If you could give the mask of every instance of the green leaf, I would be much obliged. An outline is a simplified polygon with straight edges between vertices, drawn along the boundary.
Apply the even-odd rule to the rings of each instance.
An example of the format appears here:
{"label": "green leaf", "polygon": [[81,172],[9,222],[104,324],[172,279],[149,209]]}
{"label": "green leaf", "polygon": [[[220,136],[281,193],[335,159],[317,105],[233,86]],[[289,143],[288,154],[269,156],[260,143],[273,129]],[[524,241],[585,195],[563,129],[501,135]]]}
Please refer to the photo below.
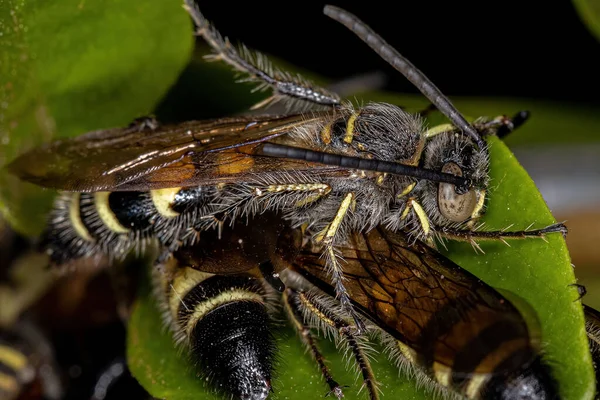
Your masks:
{"label": "green leaf", "polygon": [[[117,0],[98,1],[82,0],[64,0],[59,2],[8,0],[0,4],[0,167],[25,150],[56,137],[70,137],[92,130],[126,125],[136,117],[150,114],[158,102],[180,73],[190,56],[193,42],[192,26],[188,16],[177,1],[151,0],[140,2]],[[0,175],[0,211],[11,224],[23,233],[33,235],[41,230],[54,193],[20,182],[2,169]]]}
{"label": "green leaf", "polygon": [[591,33],[595,35],[597,39],[600,39],[600,2],[593,0],[573,0],[573,3],[580,17],[590,31]]}
{"label": "green leaf", "polygon": [[[560,234],[547,235],[547,243],[539,239],[511,240],[509,247],[501,243],[482,243],[481,247],[485,253],[476,255],[470,245],[465,243],[451,243],[447,254],[451,259],[471,272],[493,287],[510,291],[525,300],[536,312],[541,323],[542,343],[544,352],[560,385],[561,399],[578,399],[591,398],[594,392],[595,382],[585,331],[581,306],[576,289],[568,285],[576,282],[565,241]],[[500,140],[493,138],[490,151],[492,178],[488,209],[484,218],[485,230],[498,230],[510,227],[510,231],[526,229],[533,223],[533,229],[550,225],[555,221],[534,184],[513,155]]]}

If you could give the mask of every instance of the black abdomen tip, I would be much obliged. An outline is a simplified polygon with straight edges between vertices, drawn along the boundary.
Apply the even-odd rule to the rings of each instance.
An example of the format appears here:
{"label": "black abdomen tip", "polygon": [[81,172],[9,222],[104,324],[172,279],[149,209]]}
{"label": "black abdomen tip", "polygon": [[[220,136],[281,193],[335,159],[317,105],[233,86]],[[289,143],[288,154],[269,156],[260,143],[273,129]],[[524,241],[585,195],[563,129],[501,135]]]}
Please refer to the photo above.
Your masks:
{"label": "black abdomen tip", "polygon": [[486,386],[482,398],[487,399],[510,400],[552,400],[559,399],[558,386],[556,381],[552,375],[549,367],[543,363],[539,355],[530,365],[507,375],[499,375],[491,379]]}
{"label": "black abdomen tip", "polygon": [[269,316],[264,305],[253,301],[236,301],[223,304],[211,311],[198,322],[192,332],[190,339],[193,356],[213,385],[220,391],[233,395],[242,400],[262,400],[266,399],[271,390],[271,380],[275,350],[275,342],[270,330]]}

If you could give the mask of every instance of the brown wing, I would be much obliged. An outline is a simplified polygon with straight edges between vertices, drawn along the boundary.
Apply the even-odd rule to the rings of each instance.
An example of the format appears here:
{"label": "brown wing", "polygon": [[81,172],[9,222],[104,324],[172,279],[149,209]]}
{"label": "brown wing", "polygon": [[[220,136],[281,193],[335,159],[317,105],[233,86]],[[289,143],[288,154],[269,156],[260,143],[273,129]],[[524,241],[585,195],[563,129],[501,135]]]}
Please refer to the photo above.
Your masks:
{"label": "brown wing", "polygon": [[586,331],[593,363],[596,375],[596,380],[597,384],[600,383],[600,312],[586,305],[583,305],[586,324]]}
{"label": "brown wing", "polygon": [[[283,135],[295,127],[322,118],[320,113],[309,116],[296,115],[283,117],[261,116],[222,119],[209,121],[193,121],[175,125],[163,126],[153,130],[142,129],[138,126],[90,132],[74,139],[58,141],[31,151],[19,157],[8,166],[11,172],[25,180],[45,187],[68,191],[141,190],[183,186],[182,182],[198,185],[205,183],[203,179],[213,181],[223,179],[222,172],[259,172],[278,167],[283,169],[306,168],[308,163],[269,160],[263,156],[264,163],[253,163],[252,151],[256,144]],[[220,157],[214,154],[226,151],[230,154]]]}
{"label": "brown wing", "polygon": [[[457,265],[421,243],[408,244],[404,236],[379,228],[365,234],[354,234],[349,244],[339,247],[343,259],[344,283],[355,306],[378,326],[415,351],[420,359],[421,364],[431,367],[434,361],[452,368],[453,374],[501,372],[525,365],[530,362],[535,352],[528,325],[516,308],[497,292]],[[314,284],[332,294],[324,259],[319,249],[303,249],[292,263],[294,268]]]}

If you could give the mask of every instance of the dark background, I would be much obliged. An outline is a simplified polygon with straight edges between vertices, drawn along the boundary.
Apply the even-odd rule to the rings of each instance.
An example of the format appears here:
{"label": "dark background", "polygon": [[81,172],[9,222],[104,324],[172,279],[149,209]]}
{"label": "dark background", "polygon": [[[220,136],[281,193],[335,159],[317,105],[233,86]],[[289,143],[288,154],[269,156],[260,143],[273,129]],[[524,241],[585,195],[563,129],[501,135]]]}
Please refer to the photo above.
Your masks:
{"label": "dark background", "polygon": [[[600,80],[597,75],[600,70],[600,45],[583,24],[570,1],[528,2],[514,1],[480,2],[474,5],[456,2],[401,1],[395,2],[373,1],[332,3],[354,13],[373,28],[427,75],[447,95],[514,96],[599,104]],[[286,61],[329,78],[338,79],[361,73],[381,70],[390,79],[386,89],[406,93],[416,92],[412,86],[343,26],[321,14],[324,2],[246,2],[238,3],[198,1],[203,13],[225,35],[236,41],[242,41],[250,47],[279,57]]]}

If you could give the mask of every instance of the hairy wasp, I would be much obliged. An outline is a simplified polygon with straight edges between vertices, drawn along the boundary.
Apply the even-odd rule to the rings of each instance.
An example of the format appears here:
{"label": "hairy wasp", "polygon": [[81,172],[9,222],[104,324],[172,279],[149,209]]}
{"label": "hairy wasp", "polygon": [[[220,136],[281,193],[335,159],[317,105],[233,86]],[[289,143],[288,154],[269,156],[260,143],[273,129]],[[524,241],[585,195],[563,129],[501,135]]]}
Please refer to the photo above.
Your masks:
{"label": "hairy wasp", "polygon": [[[453,123],[426,128],[421,117],[392,104],[372,103],[359,107],[341,101],[337,95],[272,66],[266,58],[243,47],[238,51],[208,23],[192,0],[185,4],[196,26],[196,30],[215,50],[211,58],[225,62],[246,75],[246,81],[258,82],[258,89],[272,89],[273,95],[255,107],[285,101],[289,112],[280,116],[265,115],[187,122],[168,127],[151,118],[137,120],[128,127],[91,132],[75,139],[55,142],[22,155],[9,166],[14,173],[28,181],[67,192],[58,199],[45,237],[52,259],[59,265],[79,257],[102,254],[118,257],[156,237],[165,250],[162,261],[183,244],[194,244],[205,230],[268,210],[277,210],[295,226],[306,225],[315,244],[321,244],[338,298],[352,314],[337,247],[354,232],[366,233],[380,225],[434,245],[434,237],[471,241],[477,247],[476,240],[539,237],[551,232],[566,232],[562,223],[531,231],[483,231],[476,229],[487,199],[489,158],[485,136],[510,132],[526,118],[525,112],[510,118],[479,119],[471,125],[431,81],[359,19],[338,7],[325,6],[325,14],[349,28],[408,79]],[[360,318],[355,318],[360,331],[363,327]]]}
{"label": "hairy wasp", "polygon": [[370,349],[372,342],[378,342],[404,375],[414,377],[431,393],[461,398],[546,399],[558,398],[558,386],[549,363],[543,358],[542,339],[535,314],[525,316],[505,297],[423,243],[409,241],[406,235],[397,233],[380,226],[366,233],[353,233],[339,248],[345,259],[345,282],[349,296],[365,327],[367,335],[357,335],[352,317],[335,298],[335,288],[329,280],[326,262],[303,229],[290,229],[260,216],[247,226],[224,230],[220,239],[215,232],[207,233],[202,244],[181,247],[172,258],[153,269],[154,292],[166,323],[176,343],[183,348],[214,390],[243,399],[265,399],[273,389],[277,393],[277,342],[272,334],[281,324],[280,312],[286,314],[321,374],[329,393],[342,399],[346,382],[340,382],[320,350],[318,335],[335,339],[338,350],[350,354],[369,399],[376,399],[380,396],[377,377],[371,366]]}

